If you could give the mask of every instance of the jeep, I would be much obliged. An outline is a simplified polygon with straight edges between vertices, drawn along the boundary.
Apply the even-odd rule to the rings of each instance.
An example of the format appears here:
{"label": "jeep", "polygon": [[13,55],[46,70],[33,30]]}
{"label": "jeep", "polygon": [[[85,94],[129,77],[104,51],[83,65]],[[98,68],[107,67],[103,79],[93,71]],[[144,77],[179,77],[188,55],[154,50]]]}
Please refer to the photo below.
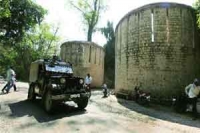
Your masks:
{"label": "jeep", "polygon": [[55,104],[56,103],[68,101],[73,101],[77,104],[78,108],[83,109],[87,106],[89,97],[89,93],[86,90],[84,86],[84,79],[80,77],[77,77],[73,76],[72,65],[69,63],[64,62],[60,60],[56,57],[51,58],[53,59],[45,59],[39,60],[32,62],[30,67],[29,84],[28,96],[28,100],[33,101],[38,97],[42,97],[42,103],[46,112],[52,112],[52,109]]}

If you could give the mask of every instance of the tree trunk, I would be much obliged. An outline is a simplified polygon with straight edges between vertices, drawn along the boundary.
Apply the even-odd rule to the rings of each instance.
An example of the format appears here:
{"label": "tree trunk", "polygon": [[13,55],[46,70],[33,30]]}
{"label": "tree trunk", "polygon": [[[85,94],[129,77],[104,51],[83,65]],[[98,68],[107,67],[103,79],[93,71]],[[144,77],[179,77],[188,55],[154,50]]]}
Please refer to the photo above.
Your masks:
{"label": "tree trunk", "polygon": [[91,43],[92,39],[93,28],[94,27],[90,26],[88,27],[87,40],[88,41],[90,41]]}

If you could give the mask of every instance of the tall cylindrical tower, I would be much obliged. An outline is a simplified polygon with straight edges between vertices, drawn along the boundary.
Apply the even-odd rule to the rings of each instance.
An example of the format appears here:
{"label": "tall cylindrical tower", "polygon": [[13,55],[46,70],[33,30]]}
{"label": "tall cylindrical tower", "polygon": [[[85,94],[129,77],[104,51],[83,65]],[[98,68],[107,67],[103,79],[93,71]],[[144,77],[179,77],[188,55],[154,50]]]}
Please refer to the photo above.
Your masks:
{"label": "tall cylindrical tower", "polygon": [[133,90],[135,86],[139,86],[143,89],[150,92],[155,95],[160,96],[170,96],[179,93],[180,91],[184,91],[184,87],[188,84],[192,82],[195,77],[199,78],[200,68],[200,58],[199,60],[200,47],[198,42],[196,20],[194,10],[190,6],[174,3],[156,3],[141,7],[130,12],[122,18],[116,28],[116,34],[115,54],[116,52],[115,65],[115,87],[117,92],[124,90],[128,92]]}

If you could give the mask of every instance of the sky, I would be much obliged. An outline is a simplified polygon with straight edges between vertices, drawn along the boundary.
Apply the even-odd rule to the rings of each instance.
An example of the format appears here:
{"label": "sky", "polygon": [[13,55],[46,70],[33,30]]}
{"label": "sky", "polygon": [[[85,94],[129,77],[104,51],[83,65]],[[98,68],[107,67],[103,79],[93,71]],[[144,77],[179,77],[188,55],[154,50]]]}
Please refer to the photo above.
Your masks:
{"label": "sky", "polygon": [[[48,10],[48,13],[45,18],[45,22],[52,24],[54,28],[58,26],[59,26],[59,29],[58,34],[61,38],[60,44],[66,41],[82,40],[86,40],[87,36],[86,30],[85,29],[84,31],[85,27],[82,23],[82,20],[81,15],[77,10],[73,8],[68,4],[67,0],[33,0],[35,1],[44,8]],[[103,13],[97,26],[98,27],[105,27],[107,23],[107,21],[109,21],[113,22],[115,28],[119,21],[130,11],[137,8],[147,4],[158,2],[174,2],[188,5],[192,6],[192,4],[196,1],[194,0],[106,0],[106,3],[108,7],[106,11],[104,12]],[[98,32],[93,35],[93,41],[101,46],[103,46],[106,42],[106,40],[103,35],[99,32]]]}

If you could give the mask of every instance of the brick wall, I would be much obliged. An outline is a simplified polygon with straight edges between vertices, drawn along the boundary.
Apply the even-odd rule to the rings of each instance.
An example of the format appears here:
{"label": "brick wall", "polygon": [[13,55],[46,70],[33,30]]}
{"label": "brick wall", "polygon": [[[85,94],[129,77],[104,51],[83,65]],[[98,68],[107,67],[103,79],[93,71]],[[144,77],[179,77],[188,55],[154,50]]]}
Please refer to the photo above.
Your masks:
{"label": "brick wall", "polygon": [[67,62],[69,61],[70,62],[73,64],[73,69],[75,77],[76,76],[85,77],[87,73],[90,73],[93,79],[92,86],[100,86],[103,84],[104,72],[104,52],[103,48],[92,42],[74,41],[70,41],[72,42],[66,42],[61,45],[61,49],[60,56],[61,54],[61,59]]}
{"label": "brick wall", "polygon": [[195,77],[199,78],[200,70],[200,62],[199,55],[200,53],[198,36],[197,35],[196,20],[194,12],[192,8],[185,5],[173,3],[155,3],[139,8],[128,13],[119,23],[116,28],[115,59],[115,87],[117,92],[121,90],[127,90],[127,92],[133,90],[135,86],[141,86],[141,88],[158,96],[170,96],[181,92],[187,84],[191,83]]}

